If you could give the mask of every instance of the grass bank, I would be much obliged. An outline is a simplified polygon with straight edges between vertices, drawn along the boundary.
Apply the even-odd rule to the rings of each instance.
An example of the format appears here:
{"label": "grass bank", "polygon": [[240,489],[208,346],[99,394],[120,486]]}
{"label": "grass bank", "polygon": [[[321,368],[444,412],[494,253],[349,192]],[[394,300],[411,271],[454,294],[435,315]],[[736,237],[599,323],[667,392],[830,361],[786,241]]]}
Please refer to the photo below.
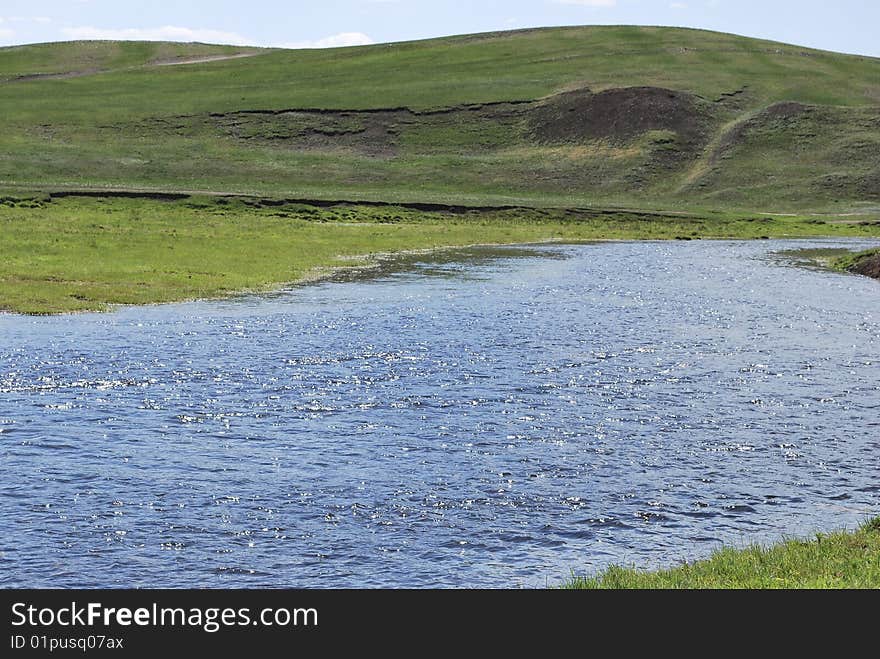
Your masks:
{"label": "grass bank", "polygon": [[32,315],[107,309],[110,305],[156,303],[225,296],[245,291],[263,291],[317,276],[331,269],[368,264],[382,254],[462,245],[610,239],[665,239],[802,237],[823,235],[878,236],[880,228],[876,223],[842,224],[806,217],[649,214],[617,211],[511,208],[479,208],[341,204],[324,206],[293,201],[223,197],[146,198],[57,196],[41,195],[25,198],[0,197],[0,235],[4,236],[0,264],[0,309]]}
{"label": "grass bank", "polygon": [[671,569],[651,572],[616,566],[610,568],[595,577],[577,578],[565,585],[570,589],[647,589],[670,588],[700,589],[743,588],[880,588],[880,517],[869,520],[855,531],[818,534],[812,540],[789,540],[770,547],[753,546],[741,550],[726,548],[715,552],[710,558]]}
{"label": "grass bank", "polygon": [[830,265],[835,269],[860,274],[874,278],[880,279],[880,249],[873,249],[851,254],[845,255],[833,260]]}

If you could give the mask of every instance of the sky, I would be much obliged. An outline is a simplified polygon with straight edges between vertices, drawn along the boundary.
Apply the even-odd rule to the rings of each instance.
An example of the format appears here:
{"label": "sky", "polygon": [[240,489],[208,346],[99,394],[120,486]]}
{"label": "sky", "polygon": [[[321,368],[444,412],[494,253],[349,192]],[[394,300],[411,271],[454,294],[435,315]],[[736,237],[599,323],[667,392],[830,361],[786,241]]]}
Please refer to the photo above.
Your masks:
{"label": "sky", "polygon": [[296,48],[329,47],[409,40],[468,33],[542,26],[611,24],[666,25],[703,28],[829,50],[880,57],[880,0],[473,0],[462,2],[443,2],[428,0],[321,0],[317,1],[251,0],[0,0],[0,46],[81,39],[118,39],[187,41]]}

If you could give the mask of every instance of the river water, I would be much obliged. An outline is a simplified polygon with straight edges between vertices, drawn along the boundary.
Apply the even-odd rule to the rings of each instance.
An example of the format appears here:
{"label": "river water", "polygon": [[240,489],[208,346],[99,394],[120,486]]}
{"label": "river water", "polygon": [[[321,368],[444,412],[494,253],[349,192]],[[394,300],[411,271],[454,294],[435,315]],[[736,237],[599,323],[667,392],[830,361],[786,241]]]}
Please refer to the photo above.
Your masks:
{"label": "river water", "polygon": [[401,260],[371,277],[291,288],[277,294],[46,318],[0,314],[0,587],[544,587],[616,562],[650,568],[705,556],[723,543],[735,546],[857,525],[880,508],[880,282],[802,267],[780,251],[810,247],[869,247],[864,240],[644,242],[459,250]]}

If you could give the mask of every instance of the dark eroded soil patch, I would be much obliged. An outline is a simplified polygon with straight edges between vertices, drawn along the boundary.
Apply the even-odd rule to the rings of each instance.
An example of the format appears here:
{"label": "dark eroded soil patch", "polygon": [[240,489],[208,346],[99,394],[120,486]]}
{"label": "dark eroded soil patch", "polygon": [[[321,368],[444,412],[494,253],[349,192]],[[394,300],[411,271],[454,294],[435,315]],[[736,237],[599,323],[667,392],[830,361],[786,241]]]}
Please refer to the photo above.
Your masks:
{"label": "dark eroded soil patch", "polygon": [[653,87],[635,87],[609,90],[594,94],[587,90],[578,90],[559,94],[535,106],[528,117],[531,131],[539,141],[550,143],[580,141],[586,139],[603,139],[616,142],[627,141],[649,131],[673,131],[685,142],[698,141],[705,136],[709,109],[706,103],[688,93]]}
{"label": "dark eroded soil patch", "polygon": [[851,272],[863,275],[877,279],[880,279],[880,252],[878,252],[860,259],[847,269]]}

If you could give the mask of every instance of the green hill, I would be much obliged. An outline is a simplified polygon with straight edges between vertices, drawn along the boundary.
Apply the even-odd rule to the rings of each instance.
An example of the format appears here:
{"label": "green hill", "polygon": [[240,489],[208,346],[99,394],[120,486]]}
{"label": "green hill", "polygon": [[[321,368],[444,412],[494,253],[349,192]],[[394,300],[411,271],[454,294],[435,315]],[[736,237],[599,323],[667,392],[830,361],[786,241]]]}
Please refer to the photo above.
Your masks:
{"label": "green hill", "polygon": [[539,29],[330,50],[265,50],[186,44],[75,42],[0,49],[0,111],[5,120],[0,139],[0,188],[16,192],[92,188],[203,191],[308,198],[547,206],[591,206],[791,212],[856,211],[876,213],[880,206],[880,61],[699,30],[637,27],[576,27]]}
{"label": "green hill", "polygon": [[54,313],[262,291],[324,274],[334,268],[373,264],[383,254],[458,245],[608,238],[669,239],[880,235],[880,61],[698,30],[631,27],[578,27],[529,30],[330,50],[285,50],[167,43],[79,42],[0,48],[0,309],[31,313]]}

